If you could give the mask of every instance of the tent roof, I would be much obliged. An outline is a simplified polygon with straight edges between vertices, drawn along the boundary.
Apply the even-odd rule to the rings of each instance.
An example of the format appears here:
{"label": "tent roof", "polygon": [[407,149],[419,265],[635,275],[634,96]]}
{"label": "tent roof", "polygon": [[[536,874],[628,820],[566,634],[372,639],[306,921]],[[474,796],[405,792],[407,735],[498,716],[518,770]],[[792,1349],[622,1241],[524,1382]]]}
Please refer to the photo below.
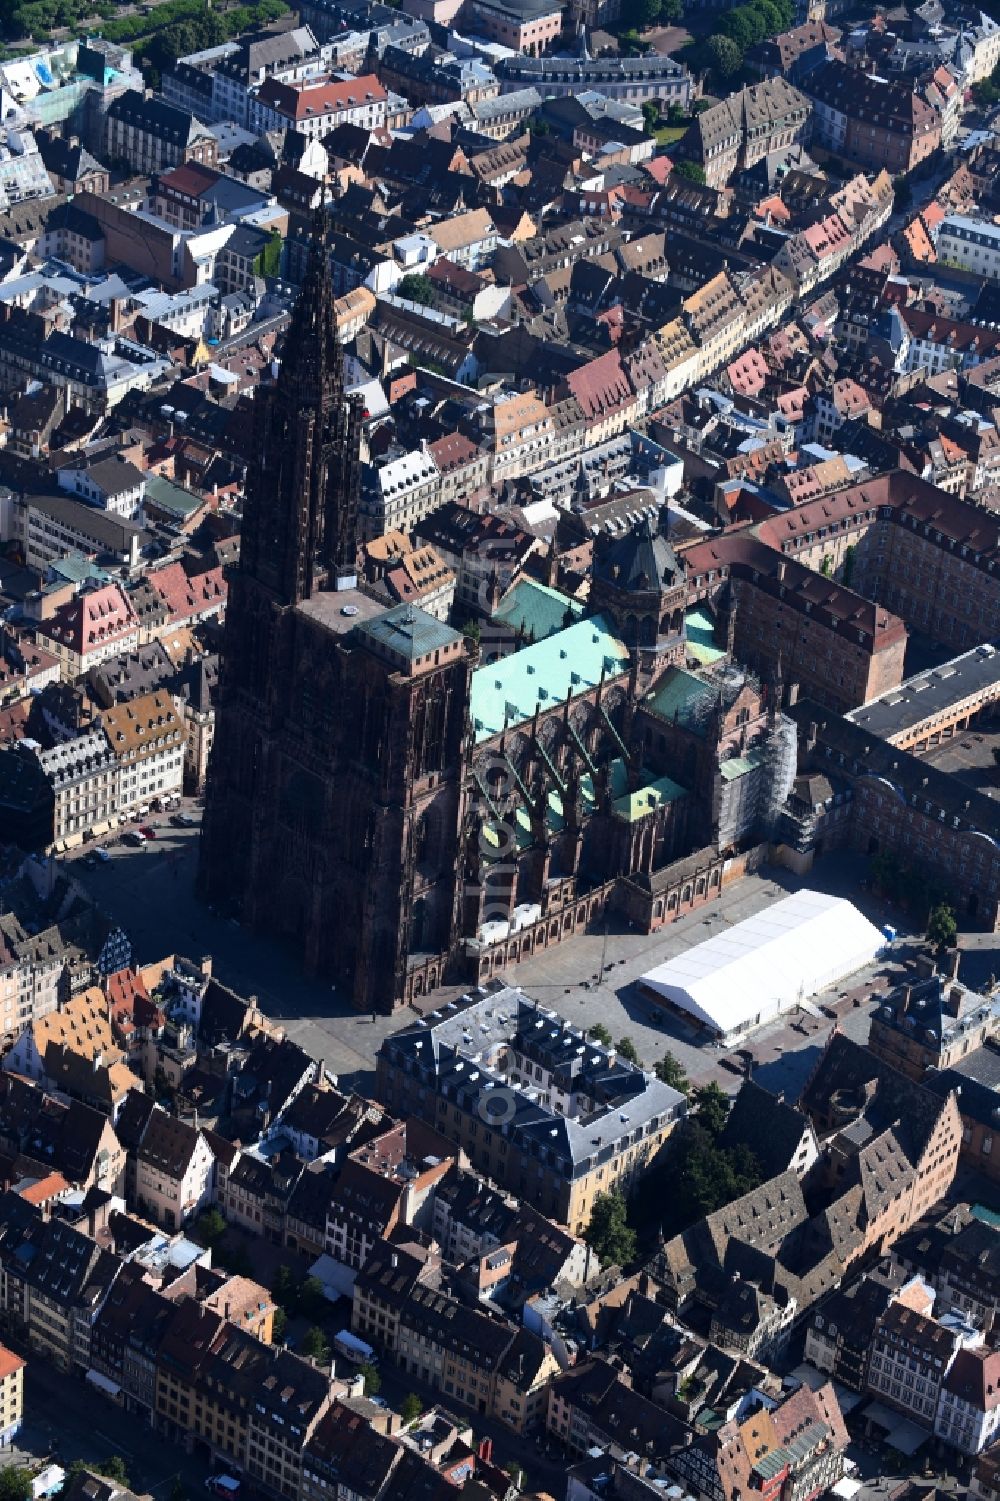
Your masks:
{"label": "tent roof", "polygon": [[866,964],[884,945],[883,935],[848,900],[803,889],[666,962],[643,976],[643,984],[681,1005],[704,1023],[726,1034],[796,1003]]}

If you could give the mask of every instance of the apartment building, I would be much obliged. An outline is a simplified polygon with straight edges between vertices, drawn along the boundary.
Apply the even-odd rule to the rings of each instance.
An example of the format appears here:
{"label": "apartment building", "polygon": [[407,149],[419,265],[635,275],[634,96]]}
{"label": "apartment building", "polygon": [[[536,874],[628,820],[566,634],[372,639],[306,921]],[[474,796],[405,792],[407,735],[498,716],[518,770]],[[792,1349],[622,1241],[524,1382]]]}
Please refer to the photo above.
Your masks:
{"label": "apartment building", "polygon": [[888,1404],[929,1428],[935,1424],[942,1387],[962,1342],[961,1332],[944,1326],[932,1317],[933,1294],[920,1283],[911,1284],[892,1300],[875,1327],[868,1369],[868,1387]]}
{"label": "apartment building", "polygon": [[385,125],[388,96],[382,83],[371,73],[346,80],[305,80],[295,84],[267,78],[250,96],[248,102],[248,128],[258,135],[270,130],[293,130],[312,139],[321,139],[341,124],[350,123],[368,130],[378,130]]}
{"label": "apartment building", "polygon": [[0,1344],[0,1449],[5,1449],[13,1445],[20,1430],[23,1418],[23,1378],[26,1361],[6,1347]]}
{"label": "apartment building", "polygon": [[97,1313],[120,1267],[119,1259],[97,1245],[95,1241],[58,1220],[46,1220],[41,1212],[12,1190],[0,1197],[0,1305],[11,1329],[27,1342],[32,1350],[64,1372],[83,1377],[91,1367],[91,1335]]}
{"label": "apartment building", "polygon": [[986,997],[969,989],[953,977],[933,972],[929,975],[911,974],[881,998],[873,1013],[869,1047],[876,1056],[918,1082],[931,1069],[947,1069],[1000,1034],[1000,992]]}
{"label": "apartment building", "polygon": [[562,6],[552,0],[467,0],[464,10],[466,21],[475,34],[519,54],[537,57],[550,50],[561,36],[563,24]]}
{"label": "apartment building", "polygon": [[118,769],[118,805],[121,812],[148,805],[153,798],[166,798],[182,793],[186,737],[184,727],[169,693],[165,690],[156,690],[128,702],[102,711],[100,719]]}
{"label": "apartment building", "polygon": [[130,89],[112,101],[105,117],[103,158],[112,163],[121,163],[137,174],[150,175],[189,161],[213,167],[218,159],[218,141],[191,113]]}
{"label": "apartment building", "polygon": [[[683,1096],[583,1037],[554,1014],[517,991],[499,985],[483,997],[463,997],[449,1013],[432,1013],[430,1018],[385,1039],[377,1059],[378,1097],[393,1114],[416,1116],[462,1147],[478,1170],[534,1205],[539,1211],[578,1234],[586,1227],[595,1195],[619,1185],[626,1190],[660,1150],[684,1109]],[[547,1141],[536,1128],[539,1108],[552,1123]],[[530,1088],[535,1102],[530,1105],[524,1092]],[[495,1110],[489,1097],[497,1090]]]}
{"label": "apartment building", "polygon": [[37,643],[59,660],[61,675],[65,681],[74,682],[111,656],[137,648],[139,644],[139,623],[130,599],[119,583],[110,583],[80,593],[35,627]]}
{"label": "apartment building", "polygon": [[135,1196],[140,1212],[168,1230],[179,1230],[213,1200],[215,1157],[203,1133],[193,1125],[169,1115],[157,1106],[150,1114],[135,1154]]}
{"label": "apartment building", "polygon": [[942,116],[913,89],[909,80],[886,80],[834,58],[808,74],[801,85],[814,104],[814,140],[820,147],[872,171],[885,170],[893,176],[911,171],[935,151],[941,143]]}
{"label": "apartment building", "polygon": [[53,842],[71,848],[81,843],[86,835],[106,832],[117,813],[118,780],[117,763],[102,729],[59,743],[50,749],[38,752],[38,760],[53,789],[54,807]]}
{"label": "apartment building", "polygon": [[939,226],[937,241],[938,262],[947,266],[954,266],[991,280],[1000,280],[1000,226],[988,220],[959,215],[948,215]]}
{"label": "apartment building", "polygon": [[362,528],[366,539],[384,536],[391,531],[410,532],[415,524],[440,504],[441,477],[429,449],[417,449],[388,462],[373,472],[371,489],[363,496],[361,503]]}

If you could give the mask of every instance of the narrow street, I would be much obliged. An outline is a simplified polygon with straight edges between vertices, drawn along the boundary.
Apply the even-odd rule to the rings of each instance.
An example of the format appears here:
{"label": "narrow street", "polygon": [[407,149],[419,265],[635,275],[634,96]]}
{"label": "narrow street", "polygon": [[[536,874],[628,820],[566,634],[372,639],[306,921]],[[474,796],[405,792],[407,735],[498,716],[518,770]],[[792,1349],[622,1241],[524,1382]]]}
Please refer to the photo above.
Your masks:
{"label": "narrow street", "polygon": [[191,1499],[203,1491],[208,1469],[204,1463],[186,1454],[181,1448],[160,1439],[134,1416],[86,1385],[82,1379],[63,1374],[37,1356],[22,1350],[28,1362],[25,1377],[25,1422],[15,1448],[6,1452],[13,1464],[50,1459],[64,1467],[79,1458],[95,1465],[117,1454],[123,1459],[133,1491],[153,1494],[160,1501],[169,1501],[178,1481]]}

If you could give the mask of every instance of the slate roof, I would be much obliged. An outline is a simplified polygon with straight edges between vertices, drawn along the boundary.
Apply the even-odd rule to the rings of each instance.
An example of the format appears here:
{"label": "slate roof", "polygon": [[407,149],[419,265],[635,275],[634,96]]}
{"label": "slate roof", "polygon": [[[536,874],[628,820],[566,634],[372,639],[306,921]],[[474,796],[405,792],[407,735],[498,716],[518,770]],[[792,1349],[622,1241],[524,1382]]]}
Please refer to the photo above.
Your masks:
{"label": "slate roof", "polygon": [[751,1080],[745,1080],[733,1104],[722,1137],[722,1144],[728,1146],[746,1145],[756,1158],[766,1179],[776,1176],[789,1168],[802,1137],[809,1127],[808,1119],[793,1106],[784,1102]]}
{"label": "slate roof", "polygon": [[594,575],[624,591],[637,591],[674,586],[683,576],[681,566],[673,549],[652,518],[643,516],[624,537],[608,541],[601,537],[595,549]]}
{"label": "slate roof", "polygon": [[354,634],[410,661],[414,662],[437,650],[450,646],[461,639],[459,634],[418,606],[402,604],[363,622],[355,628]]}

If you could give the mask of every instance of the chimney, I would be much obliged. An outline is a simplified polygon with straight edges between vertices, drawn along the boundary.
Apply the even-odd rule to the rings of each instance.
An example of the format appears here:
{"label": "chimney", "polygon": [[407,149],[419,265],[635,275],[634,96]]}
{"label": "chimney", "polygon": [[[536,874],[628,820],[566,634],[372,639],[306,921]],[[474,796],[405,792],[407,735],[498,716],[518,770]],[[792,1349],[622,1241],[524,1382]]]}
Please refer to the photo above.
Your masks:
{"label": "chimney", "polygon": [[901,1016],[906,1014],[909,1010],[912,994],[912,985],[908,983],[902,987],[902,999],[899,1008],[899,1013]]}
{"label": "chimney", "polygon": [[211,954],[203,957],[200,962],[200,972],[203,978],[211,978],[213,970],[213,962]]}
{"label": "chimney", "polygon": [[809,721],[805,748],[807,753],[811,753],[815,748],[818,736],[818,724],[814,721]]}
{"label": "chimney", "polygon": [[961,951],[956,947],[950,954],[949,978],[957,981],[961,957]]}
{"label": "chimney", "polygon": [[390,1258],[390,1265],[392,1269],[396,1269],[398,1266],[398,1255],[396,1252],[392,1252]]}
{"label": "chimney", "polygon": [[787,703],[788,707],[792,707],[797,703],[799,695],[799,683],[794,681],[789,684],[787,692]]}
{"label": "chimney", "polygon": [[945,1009],[950,1016],[957,1018],[960,1011],[962,996],[962,991],[960,987],[956,985],[949,988],[945,1003]]}
{"label": "chimney", "polygon": [[488,1437],[484,1437],[480,1442],[477,1453],[479,1458],[486,1464],[492,1464],[492,1439]]}

